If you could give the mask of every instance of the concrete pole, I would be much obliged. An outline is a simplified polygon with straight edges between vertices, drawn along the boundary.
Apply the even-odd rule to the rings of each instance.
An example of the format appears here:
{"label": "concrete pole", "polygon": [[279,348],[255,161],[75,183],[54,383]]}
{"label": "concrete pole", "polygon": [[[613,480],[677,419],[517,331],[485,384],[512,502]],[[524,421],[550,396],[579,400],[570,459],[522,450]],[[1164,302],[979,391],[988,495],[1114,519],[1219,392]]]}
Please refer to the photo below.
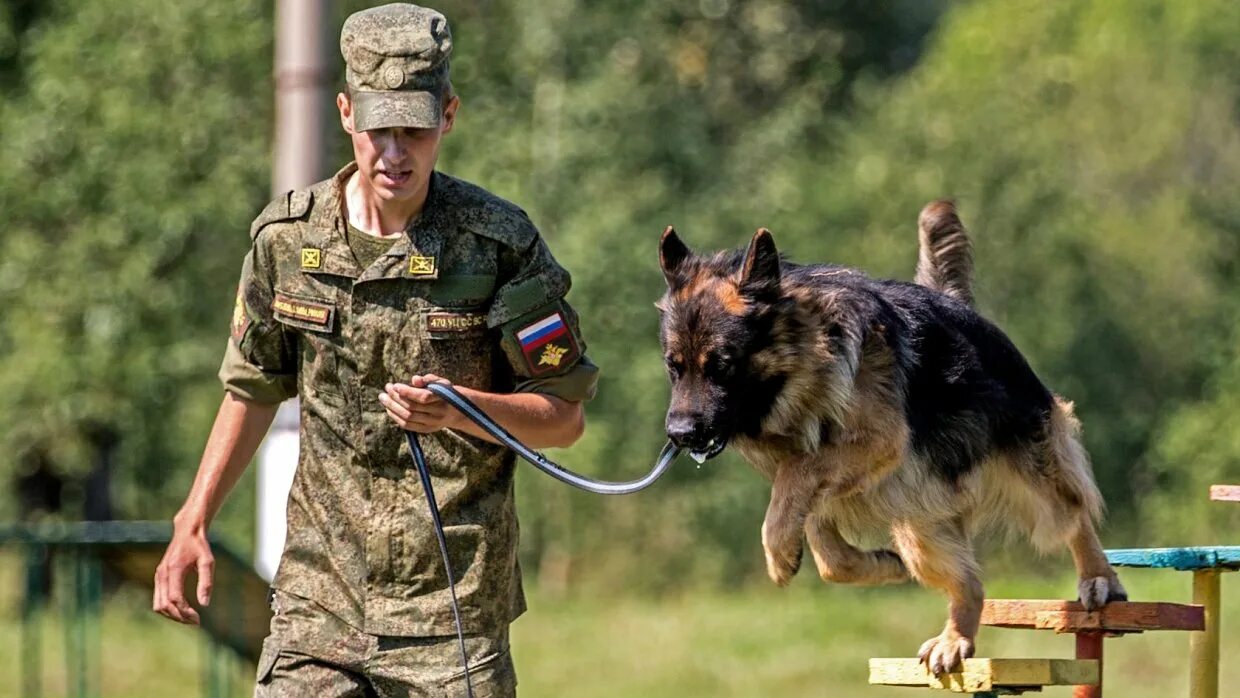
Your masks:
{"label": "concrete pole", "polygon": [[328,83],[327,44],[327,20],[329,0],[277,0],[274,80],[275,84],[275,109],[274,158],[272,174],[272,191],[275,195],[316,182],[329,174],[324,167],[325,126],[333,95]]}
{"label": "concrete pole", "polygon": [[[275,121],[272,178],[273,196],[314,183],[329,175],[325,167],[325,138],[333,93],[329,86],[327,18],[331,0],[276,0],[275,16],[276,30],[274,69],[275,97]],[[268,582],[274,577],[285,540],[286,505],[298,458],[299,404],[294,400],[282,404],[270,432],[258,454],[255,568]]]}

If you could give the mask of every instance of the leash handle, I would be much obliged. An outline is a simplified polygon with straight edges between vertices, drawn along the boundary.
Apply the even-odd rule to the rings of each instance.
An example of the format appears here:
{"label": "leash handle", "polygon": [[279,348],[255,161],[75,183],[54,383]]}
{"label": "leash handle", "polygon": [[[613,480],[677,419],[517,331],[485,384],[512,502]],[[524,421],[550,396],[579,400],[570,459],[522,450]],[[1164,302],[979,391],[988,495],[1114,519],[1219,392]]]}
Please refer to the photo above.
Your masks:
{"label": "leash handle", "polygon": [[447,548],[444,531],[428,468],[426,464],[425,457],[416,433],[411,431],[405,431],[406,439],[428,501],[429,508],[440,548],[448,581],[452,606],[466,683],[468,698],[474,698],[473,690],[458,603],[455,591],[455,583]]}

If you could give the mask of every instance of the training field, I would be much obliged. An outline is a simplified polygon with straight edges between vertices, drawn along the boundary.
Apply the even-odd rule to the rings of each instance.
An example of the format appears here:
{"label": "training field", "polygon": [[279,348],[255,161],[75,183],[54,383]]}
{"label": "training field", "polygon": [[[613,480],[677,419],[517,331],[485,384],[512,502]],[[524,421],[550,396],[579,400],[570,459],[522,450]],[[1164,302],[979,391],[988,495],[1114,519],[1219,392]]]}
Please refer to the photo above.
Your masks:
{"label": "training field", "polygon": [[[928,693],[866,686],[866,659],[872,656],[907,656],[941,624],[944,602],[937,594],[914,587],[871,589],[825,586],[804,572],[787,591],[761,587],[738,593],[683,594],[674,598],[552,598],[531,589],[530,612],[514,626],[514,653],[524,697],[571,696],[578,698],[749,696],[907,698]],[[102,616],[103,697],[195,695],[205,651],[194,630],[175,625],[146,611],[147,600],[130,591],[111,598]],[[1167,698],[1186,694],[1188,638],[1179,632],[1128,637],[1107,642],[1107,695],[1129,698]],[[984,656],[1072,656],[1072,639],[1051,634],[983,628],[978,641]],[[4,572],[0,634],[0,672],[0,696],[19,696],[17,601],[8,571]],[[1128,570],[1123,577],[1134,599],[1189,600],[1189,575]],[[52,616],[43,625],[45,696],[66,695],[62,649],[65,637],[58,617]],[[1072,588],[1071,580],[1023,582],[1011,578],[989,582],[994,597],[1048,597]],[[1240,653],[1240,603],[1235,603],[1234,579],[1224,577],[1223,658]],[[237,663],[231,695],[248,696],[251,667]],[[1224,660],[1221,686],[1240,685],[1240,664]],[[1071,696],[1070,689],[1048,689],[1043,696]]]}

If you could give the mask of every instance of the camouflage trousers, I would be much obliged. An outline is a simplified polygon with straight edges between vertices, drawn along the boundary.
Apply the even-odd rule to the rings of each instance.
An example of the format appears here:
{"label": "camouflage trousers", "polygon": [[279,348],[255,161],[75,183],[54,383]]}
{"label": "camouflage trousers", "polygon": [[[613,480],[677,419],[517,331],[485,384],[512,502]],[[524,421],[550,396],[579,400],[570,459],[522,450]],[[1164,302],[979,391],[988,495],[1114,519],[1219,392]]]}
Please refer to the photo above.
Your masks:
{"label": "camouflage trousers", "polygon": [[[396,637],[368,635],[347,624],[312,601],[277,590],[273,606],[275,611],[259,662],[255,698],[288,698],[292,697],[333,698],[373,697],[460,698],[468,695],[457,637]],[[475,698],[510,698],[516,695],[516,676],[509,651],[507,627],[495,636],[466,635],[465,640]]]}

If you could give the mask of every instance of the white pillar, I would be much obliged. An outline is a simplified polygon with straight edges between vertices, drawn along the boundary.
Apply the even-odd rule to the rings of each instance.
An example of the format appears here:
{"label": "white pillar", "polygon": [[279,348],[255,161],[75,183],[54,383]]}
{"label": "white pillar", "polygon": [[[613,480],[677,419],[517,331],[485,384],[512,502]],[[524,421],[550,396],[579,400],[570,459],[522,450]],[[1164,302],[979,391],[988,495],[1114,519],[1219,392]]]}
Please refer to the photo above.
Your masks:
{"label": "white pillar", "polygon": [[299,400],[291,400],[281,405],[271,429],[259,450],[256,489],[257,515],[256,524],[255,569],[268,583],[273,579],[281,557],[286,535],[286,503],[298,462],[299,448]]}

